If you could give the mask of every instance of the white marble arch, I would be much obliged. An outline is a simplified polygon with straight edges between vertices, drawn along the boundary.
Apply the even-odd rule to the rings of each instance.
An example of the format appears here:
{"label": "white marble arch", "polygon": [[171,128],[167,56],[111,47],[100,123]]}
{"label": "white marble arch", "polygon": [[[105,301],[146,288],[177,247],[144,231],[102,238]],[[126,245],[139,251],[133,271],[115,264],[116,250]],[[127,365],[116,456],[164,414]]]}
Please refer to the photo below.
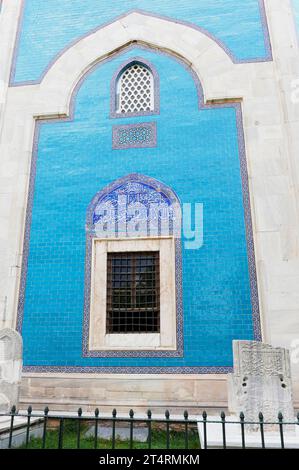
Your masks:
{"label": "white marble arch", "polygon": [[[0,119],[0,167],[1,189],[0,220],[0,325],[10,327],[15,327],[25,222],[25,217],[34,131],[36,119],[67,117],[70,112],[71,97],[77,83],[91,67],[129,44],[145,44],[182,58],[196,73],[203,87],[205,103],[216,103],[232,99],[241,101],[242,105],[256,256],[263,331],[263,340],[275,345],[289,347],[299,336],[298,284],[299,280],[299,159],[299,107],[292,99],[292,82],[299,78],[299,54],[295,26],[293,20],[290,0],[265,0],[266,9],[273,51],[273,62],[235,64],[222,48],[212,39],[201,32],[184,25],[135,12],[124,17],[83,38],[63,53],[52,65],[39,84],[14,87],[8,87],[8,69],[0,73],[0,78],[4,84],[4,104]],[[15,37],[19,0],[4,0],[0,29],[0,40],[6,44]],[[297,400],[299,400],[299,363],[292,363]],[[12,47],[4,51],[8,62],[12,60]],[[216,390],[214,403],[219,402],[221,393]]]}
{"label": "white marble arch", "polygon": [[[39,85],[27,85],[17,87],[20,93],[26,88],[28,89],[27,96],[32,95],[31,108],[34,116],[47,116],[68,115],[72,92],[80,79],[92,67],[97,63],[130,44],[144,45],[167,52],[184,60],[197,74],[202,84],[206,101],[213,100],[219,98],[236,98],[236,93],[231,86],[241,80],[237,73],[239,69],[235,67],[230,57],[218,43],[202,32],[181,24],[140,13],[133,12],[98,30],[84,37],[75,44],[64,51],[50,66]],[[246,87],[237,93],[237,97],[244,95]],[[251,64],[243,64],[249,69]]]}

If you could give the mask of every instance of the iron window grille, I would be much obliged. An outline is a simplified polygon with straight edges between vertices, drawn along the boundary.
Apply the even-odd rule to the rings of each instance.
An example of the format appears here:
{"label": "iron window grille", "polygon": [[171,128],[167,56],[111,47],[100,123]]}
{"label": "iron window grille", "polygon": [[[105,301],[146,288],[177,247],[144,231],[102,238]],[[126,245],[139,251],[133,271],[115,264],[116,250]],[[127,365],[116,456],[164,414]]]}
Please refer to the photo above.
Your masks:
{"label": "iron window grille", "polygon": [[109,334],[134,333],[159,333],[160,329],[160,272],[159,252],[138,252],[108,253],[107,258],[107,313],[106,332]]}

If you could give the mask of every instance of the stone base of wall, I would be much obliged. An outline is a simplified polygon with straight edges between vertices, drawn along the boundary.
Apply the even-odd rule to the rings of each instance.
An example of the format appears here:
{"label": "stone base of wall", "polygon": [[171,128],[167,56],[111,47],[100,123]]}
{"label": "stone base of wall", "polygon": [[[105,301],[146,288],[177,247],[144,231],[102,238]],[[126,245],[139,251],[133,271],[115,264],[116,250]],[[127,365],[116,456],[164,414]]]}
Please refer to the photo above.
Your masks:
{"label": "stone base of wall", "polygon": [[171,413],[180,413],[186,409],[191,413],[197,413],[204,409],[227,409],[227,392],[226,375],[160,375],[128,375],[66,374],[42,374],[24,373],[22,380],[20,409],[26,408],[30,405],[36,410],[42,410],[47,406],[52,410],[77,411],[78,407],[82,407],[83,411],[92,411],[98,406],[100,410],[111,413],[114,406],[120,412],[128,412],[131,407],[137,411],[147,411],[148,407],[154,412],[161,412],[169,409]]}

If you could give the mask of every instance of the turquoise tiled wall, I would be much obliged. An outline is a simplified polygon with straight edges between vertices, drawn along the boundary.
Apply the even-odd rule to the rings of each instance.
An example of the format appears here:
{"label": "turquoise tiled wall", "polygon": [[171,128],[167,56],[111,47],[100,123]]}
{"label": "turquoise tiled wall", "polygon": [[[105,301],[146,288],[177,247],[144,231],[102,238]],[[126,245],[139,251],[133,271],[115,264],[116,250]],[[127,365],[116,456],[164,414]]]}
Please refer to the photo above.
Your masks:
{"label": "turquoise tiled wall", "polygon": [[[232,365],[232,350],[231,343],[233,339],[253,339],[253,330],[239,155],[235,108],[199,109],[196,87],[191,74],[175,59],[147,50],[137,48],[125,52],[100,66],[85,79],[77,96],[74,122],[42,123],[38,147],[38,156],[31,229],[23,328],[24,346],[24,364],[28,366],[226,366]],[[86,210],[94,194],[113,180],[133,172],[141,173],[162,181],[176,192],[182,202],[204,203],[204,246],[199,250],[183,250],[184,351],[184,358],[82,358],[82,330],[84,287],[85,227]],[[110,119],[110,82],[114,72],[125,59],[138,55],[152,61],[160,75],[161,115],[123,119]],[[112,150],[112,125],[142,122],[157,121],[158,143],[156,148]],[[37,75],[52,53],[51,45],[47,60],[33,61],[33,69]],[[203,2],[216,10],[216,4],[234,4],[235,2],[209,2]],[[19,67],[19,77],[29,76],[25,68]],[[52,1],[59,13],[64,2]],[[215,27],[219,20],[210,18]],[[247,2],[253,10],[255,2]],[[32,1],[32,8],[39,2]]]}
{"label": "turquoise tiled wall", "polygon": [[104,0],[45,0],[24,0],[25,4],[24,15],[18,48],[16,67],[14,81],[19,82],[38,80],[50,61],[66,46],[91,30],[111,21],[116,17],[132,9],[137,9],[193,24],[203,28],[222,42],[239,61],[246,60],[264,60],[269,54],[267,47],[266,29],[262,19],[261,10],[262,0],[178,0],[174,3],[170,0],[115,0],[111,2]]}

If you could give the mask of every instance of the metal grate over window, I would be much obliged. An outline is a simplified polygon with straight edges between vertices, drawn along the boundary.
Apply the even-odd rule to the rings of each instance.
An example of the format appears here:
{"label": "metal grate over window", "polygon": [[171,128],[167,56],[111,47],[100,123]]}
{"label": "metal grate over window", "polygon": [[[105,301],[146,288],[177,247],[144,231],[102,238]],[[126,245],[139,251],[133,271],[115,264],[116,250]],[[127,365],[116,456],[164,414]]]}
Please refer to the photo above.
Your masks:
{"label": "metal grate over window", "polygon": [[107,266],[107,333],[158,333],[160,330],[160,305],[159,252],[126,252],[122,253],[108,253]]}
{"label": "metal grate over window", "polygon": [[122,114],[152,111],[154,108],[154,93],[153,76],[150,70],[141,64],[135,63],[125,70],[120,77],[118,84],[118,106],[117,112]]}

